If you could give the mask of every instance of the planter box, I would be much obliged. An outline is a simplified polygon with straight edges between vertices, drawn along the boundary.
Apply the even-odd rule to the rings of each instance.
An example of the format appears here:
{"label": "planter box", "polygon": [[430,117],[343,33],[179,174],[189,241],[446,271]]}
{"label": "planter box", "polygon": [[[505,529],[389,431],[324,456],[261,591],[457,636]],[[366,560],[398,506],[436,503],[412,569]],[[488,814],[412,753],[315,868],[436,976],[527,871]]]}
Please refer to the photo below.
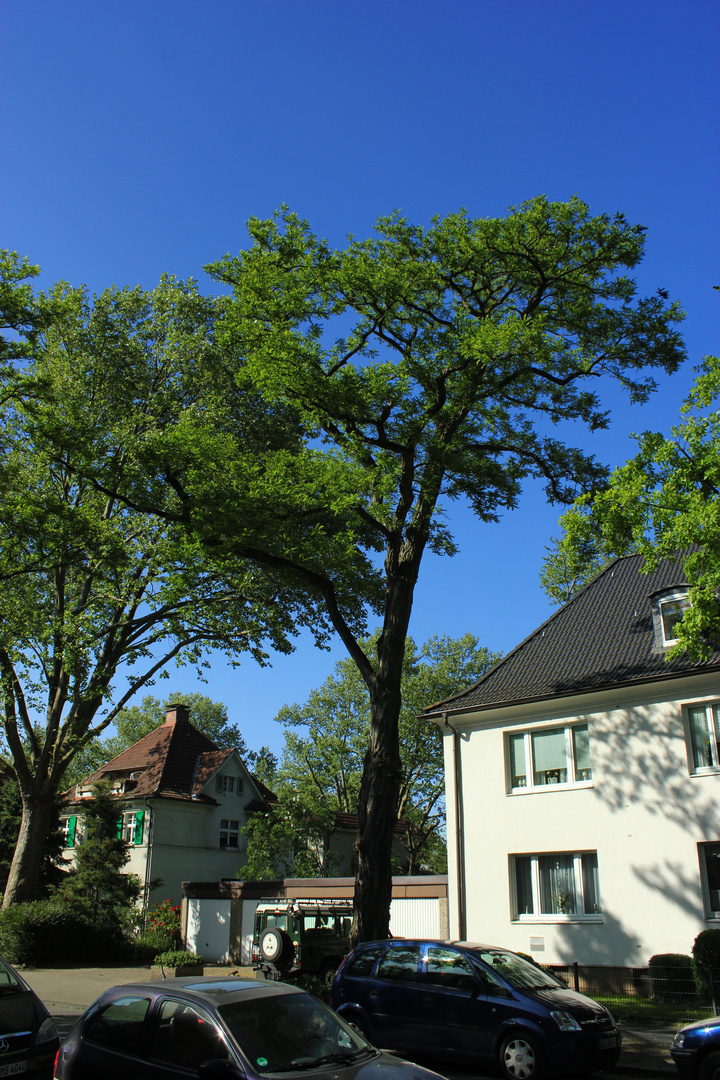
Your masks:
{"label": "planter box", "polygon": [[191,964],[185,964],[174,967],[166,966],[153,965],[151,969],[151,975],[153,979],[175,977],[183,977],[187,976],[202,977],[204,973],[204,969],[203,965]]}

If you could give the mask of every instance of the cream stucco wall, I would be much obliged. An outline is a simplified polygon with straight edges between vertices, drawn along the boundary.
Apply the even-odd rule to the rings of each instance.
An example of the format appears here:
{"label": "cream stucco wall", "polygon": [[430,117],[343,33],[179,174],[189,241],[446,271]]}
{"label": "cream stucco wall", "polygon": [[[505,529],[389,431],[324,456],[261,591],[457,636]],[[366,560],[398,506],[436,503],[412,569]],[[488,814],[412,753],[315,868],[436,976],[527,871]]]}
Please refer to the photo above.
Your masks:
{"label": "cream stucco wall", "polygon": [[[690,953],[696,933],[714,923],[705,919],[697,843],[720,840],[720,774],[690,776],[682,705],[720,698],[718,676],[697,676],[633,688],[449,718],[457,733],[463,812],[467,938],[531,952],[539,962],[645,965],[651,955],[661,952]],[[512,920],[510,854],[596,850],[602,911],[595,921],[580,921],[561,915]],[[589,726],[593,776],[591,787],[508,794],[505,758],[505,733],[581,721]],[[445,747],[448,829],[450,936],[459,936],[454,754],[452,731],[445,728]]]}

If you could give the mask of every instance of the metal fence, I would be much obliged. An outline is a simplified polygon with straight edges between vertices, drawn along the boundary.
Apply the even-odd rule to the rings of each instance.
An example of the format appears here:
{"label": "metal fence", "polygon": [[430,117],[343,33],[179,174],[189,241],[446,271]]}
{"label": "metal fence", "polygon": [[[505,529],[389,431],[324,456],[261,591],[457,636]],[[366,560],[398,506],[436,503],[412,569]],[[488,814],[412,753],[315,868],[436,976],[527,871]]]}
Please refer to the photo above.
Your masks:
{"label": "metal fence", "polygon": [[704,969],[695,976],[690,967],[652,967],[635,968],[615,966],[584,965],[577,963],[566,965],[544,965],[570,987],[600,1002],[608,1008],[617,1020],[629,1023],[663,1024],[676,1022],[680,1024],[720,1014],[720,969]]}

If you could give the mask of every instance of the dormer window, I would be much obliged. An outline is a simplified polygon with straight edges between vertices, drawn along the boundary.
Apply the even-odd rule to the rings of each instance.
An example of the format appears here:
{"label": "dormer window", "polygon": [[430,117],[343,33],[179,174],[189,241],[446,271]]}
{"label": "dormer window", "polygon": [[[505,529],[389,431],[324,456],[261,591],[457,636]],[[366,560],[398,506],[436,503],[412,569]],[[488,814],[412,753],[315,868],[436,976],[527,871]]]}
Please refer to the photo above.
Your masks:
{"label": "dormer window", "polygon": [[678,643],[678,627],[685,613],[691,605],[688,596],[687,586],[679,586],[670,590],[666,590],[653,598],[653,609],[656,649],[663,650],[670,648]]}
{"label": "dormer window", "polygon": [[216,778],[216,790],[218,793],[229,794],[235,793],[241,796],[243,791],[243,783],[242,778],[226,774],[219,774]]}

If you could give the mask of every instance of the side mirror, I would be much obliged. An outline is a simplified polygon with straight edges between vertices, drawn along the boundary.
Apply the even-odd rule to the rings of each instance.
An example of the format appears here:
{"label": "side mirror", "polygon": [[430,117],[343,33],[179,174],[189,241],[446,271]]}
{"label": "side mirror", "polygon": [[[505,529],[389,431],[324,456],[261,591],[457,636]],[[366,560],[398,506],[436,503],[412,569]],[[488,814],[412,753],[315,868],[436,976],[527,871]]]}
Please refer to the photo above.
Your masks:
{"label": "side mirror", "polygon": [[211,1059],[201,1064],[198,1073],[200,1080],[245,1080],[245,1074],[238,1066],[231,1062],[223,1059]]}

